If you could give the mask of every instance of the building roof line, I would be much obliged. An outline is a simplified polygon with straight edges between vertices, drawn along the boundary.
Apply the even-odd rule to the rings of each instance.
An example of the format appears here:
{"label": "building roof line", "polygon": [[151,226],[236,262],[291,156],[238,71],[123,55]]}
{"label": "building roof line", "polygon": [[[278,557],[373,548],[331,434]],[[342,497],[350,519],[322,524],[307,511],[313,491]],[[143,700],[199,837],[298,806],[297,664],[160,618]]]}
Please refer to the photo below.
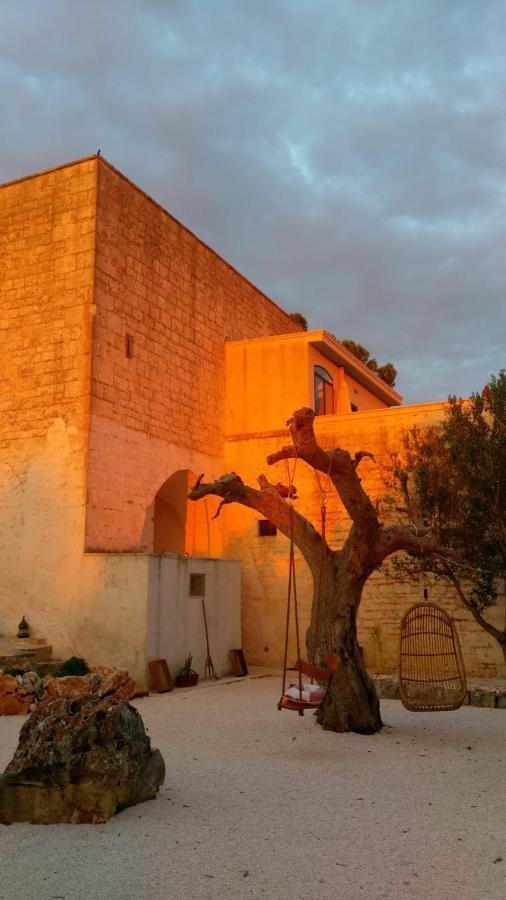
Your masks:
{"label": "building roof line", "polygon": [[[101,155],[96,157],[100,162],[104,164],[124,181],[130,185],[143,196],[199,243],[208,250],[244,281],[246,282],[265,298],[272,305],[290,319],[289,314],[246,276],[240,272],[218,252],[197,235],[187,226],[178,219],[148,193],[141,188],[125,175],[104,157]],[[297,324],[291,319],[294,326]],[[294,333],[298,333],[296,327]]]}
{"label": "building roof line", "polygon": [[289,333],[282,335],[271,335],[264,337],[247,338],[227,342],[227,346],[246,345],[278,341],[282,339],[305,341],[315,347],[324,356],[331,359],[338,366],[345,366],[349,374],[365,387],[390,405],[398,405],[402,403],[403,397],[377,374],[353,354],[330,333],[323,329]]}
{"label": "building roof line", "polygon": [[16,184],[31,180],[35,178],[43,176],[90,161],[103,158],[98,154],[93,154],[54,166],[13,179],[6,182],[0,183],[0,189],[12,186]]}
{"label": "building roof line", "polygon": [[0,189],[4,188],[67,168],[73,167],[88,161],[97,160],[106,166],[162,212],[211,253],[244,281],[252,287],[272,305],[289,319],[294,326],[294,334],[298,332],[297,324],[283,308],[263,291],[246,276],[238,270],[220,254],[171,213],[156,200],[111,163],[108,159],[100,154],[96,153],[34,173],[0,184]]}

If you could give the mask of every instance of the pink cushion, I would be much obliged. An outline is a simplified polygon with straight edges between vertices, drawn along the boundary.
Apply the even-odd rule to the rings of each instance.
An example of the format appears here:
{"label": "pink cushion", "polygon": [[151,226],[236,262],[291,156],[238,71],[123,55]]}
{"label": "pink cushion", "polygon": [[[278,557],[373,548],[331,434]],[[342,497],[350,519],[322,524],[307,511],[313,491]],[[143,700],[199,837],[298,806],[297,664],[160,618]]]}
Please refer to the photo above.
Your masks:
{"label": "pink cushion", "polygon": [[317,684],[303,683],[302,686],[302,697],[298,684],[290,684],[284,695],[291,700],[300,701],[316,706],[320,705],[324,698],[326,693],[326,688]]}

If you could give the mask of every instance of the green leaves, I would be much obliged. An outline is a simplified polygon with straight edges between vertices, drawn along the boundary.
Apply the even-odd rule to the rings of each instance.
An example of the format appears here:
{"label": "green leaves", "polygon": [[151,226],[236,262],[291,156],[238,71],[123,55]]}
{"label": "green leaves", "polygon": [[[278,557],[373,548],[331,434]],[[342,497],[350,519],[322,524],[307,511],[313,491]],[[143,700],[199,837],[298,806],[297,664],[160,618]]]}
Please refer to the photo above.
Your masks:
{"label": "green leaves", "polygon": [[[497,598],[497,579],[506,577],[506,373],[502,369],[480,393],[473,394],[470,399],[450,397],[444,420],[440,424],[423,430],[413,429],[405,435],[403,450],[396,457],[392,475],[409,508],[417,511],[418,518],[430,526],[438,542],[461,553],[462,565],[457,568],[452,564],[455,576],[463,583],[469,583],[468,600],[479,611],[495,603]],[[440,577],[448,574],[435,558],[423,562],[425,569]],[[396,565],[412,576],[418,561],[413,557]]]}

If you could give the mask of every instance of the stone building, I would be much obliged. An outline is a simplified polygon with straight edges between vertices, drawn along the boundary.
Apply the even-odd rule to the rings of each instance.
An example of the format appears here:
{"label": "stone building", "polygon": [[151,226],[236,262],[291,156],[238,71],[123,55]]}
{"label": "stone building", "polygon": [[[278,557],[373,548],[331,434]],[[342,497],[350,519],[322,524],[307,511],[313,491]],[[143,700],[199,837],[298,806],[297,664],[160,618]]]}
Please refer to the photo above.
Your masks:
{"label": "stone building", "polygon": [[[279,307],[101,157],[94,156],[4,185],[0,191],[0,265],[2,360],[0,447],[0,634],[11,636],[24,613],[36,638],[49,640],[57,656],[80,655],[95,663],[124,665],[143,683],[148,657],[164,656],[176,667],[191,650],[199,668],[205,656],[201,603],[205,593],[214,661],[224,671],[229,648],[242,644],[251,662],[279,663],[288,546],[282,535],[264,536],[256,517],[232,506],[213,522],[214,502],[187,503],[188,488],[200,471],[209,479],[233,468],[250,481],[264,469],[264,457],[287,436],[283,424],[295,407],[314,404],[319,414],[317,428],[323,444],[373,450],[380,461],[404,427],[441,416],[441,403],[402,408],[401,398],[324,331],[305,332]],[[363,645],[371,666],[395,668],[400,614],[413,597],[407,586],[391,585],[382,575],[369,585],[360,620]],[[468,664],[474,672],[495,674],[501,663],[493,644],[449,598],[447,604],[460,621]],[[318,515],[319,495],[308,471],[296,474],[304,512]],[[382,493],[381,466],[364,465],[365,486],[378,496]],[[333,540],[338,541],[345,523],[331,498]],[[308,578],[299,562],[301,585]]]}

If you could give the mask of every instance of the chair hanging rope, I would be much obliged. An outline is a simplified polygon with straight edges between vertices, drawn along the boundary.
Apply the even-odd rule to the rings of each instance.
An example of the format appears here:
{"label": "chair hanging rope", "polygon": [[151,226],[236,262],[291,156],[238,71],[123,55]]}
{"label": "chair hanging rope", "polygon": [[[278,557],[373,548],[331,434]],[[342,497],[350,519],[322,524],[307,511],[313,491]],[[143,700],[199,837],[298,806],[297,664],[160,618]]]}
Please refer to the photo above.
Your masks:
{"label": "chair hanging rope", "polygon": [[466,677],[459,640],[453,621],[443,609],[435,604],[427,601],[427,589],[424,590],[425,601],[414,604],[406,613],[401,623],[399,684],[401,700],[406,709],[417,712],[430,711],[446,711],[458,709],[464,701],[467,693]]}

